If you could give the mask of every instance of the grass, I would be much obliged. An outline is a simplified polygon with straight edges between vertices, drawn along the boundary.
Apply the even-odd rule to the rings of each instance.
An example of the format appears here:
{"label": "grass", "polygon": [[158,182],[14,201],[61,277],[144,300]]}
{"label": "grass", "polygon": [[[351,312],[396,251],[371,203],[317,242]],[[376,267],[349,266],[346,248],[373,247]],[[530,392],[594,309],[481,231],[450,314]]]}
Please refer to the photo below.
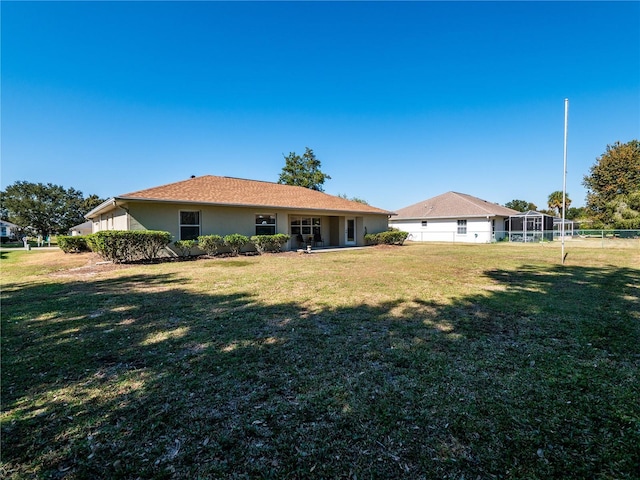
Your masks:
{"label": "grass", "polygon": [[551,245],[413,245],[306,255],[284,254],[130,266],[99,265],[91,254],[67,255],[54,251],[2,251],[2,478],[227,478],[231,479],[368,478],[528,478],[639,478],[640,470],[640,251],[575,248],[561,267],[559,249]]}

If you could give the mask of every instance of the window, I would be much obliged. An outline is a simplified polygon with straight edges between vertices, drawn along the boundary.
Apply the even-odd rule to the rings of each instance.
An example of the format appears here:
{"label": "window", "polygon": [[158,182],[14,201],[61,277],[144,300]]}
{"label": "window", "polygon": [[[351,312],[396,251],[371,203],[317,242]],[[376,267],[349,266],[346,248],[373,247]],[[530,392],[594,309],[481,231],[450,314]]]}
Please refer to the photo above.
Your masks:
{"label": "window", "polygon": [[423,227],[427,227],[427,222],[426,220],[422,220],[421,225]]}
{"label": "window", "polygon": [[460,234],[467,234],[467,220],[457,220],[457,233]]}
{"label": "window", "polygon": [[299,234],[304,235],[321,234],[321,219],[318,217],[292,217],[290,227],[291,225],[291,235],[297,235]]}
{"label": "window", "polygon": [[200,211],[180,211],[180,240],[196,240],[200,233]]}
{"label": "window", "polygon": [[272,214],[255,214],[255,235],[274,235],[276,232],[276,216]]}

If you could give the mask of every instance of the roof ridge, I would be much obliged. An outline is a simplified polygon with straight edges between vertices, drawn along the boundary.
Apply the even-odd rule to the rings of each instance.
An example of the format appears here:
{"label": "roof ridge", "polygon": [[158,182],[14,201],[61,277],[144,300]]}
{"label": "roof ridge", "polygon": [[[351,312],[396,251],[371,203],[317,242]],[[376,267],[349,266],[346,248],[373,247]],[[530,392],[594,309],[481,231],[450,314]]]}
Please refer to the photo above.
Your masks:
{"label": "roof ridge", "polygon": [[214,177],[214,175],[204,175],[200,176],[192,176],[189,178],[182,180],[175,181],[152,187],[140,189],[127,193],[116,196],[119,197],[127,197],[132,194],[142,192],[148,190],[166,187],[171,185],[175,185],[187,182],[199,178],[210,177]]}
{"label": "roof ridge", "polygon": [[490,203],[487,201],[471,195],[459,193],[460,192],[451,192],[459,196],[464,200],[483,210],[488,213],[492,213],[483,205],[473,201],[469,198],[467,197],[470,197],[476,200],[481,200],[479,201],[486,203]]}
{"label": "roof ridge", "polygon": [[[286,185],[276,182],[264,180],[249,179],[240,177],[228,176],[218,176],[218,178],[225,178],[234,180],[238,180],[250,182],[254,182],[267,183],[277,185]],[[204,175],[203,177],[207,176],[212,177],[217,177],[214,175]]]}

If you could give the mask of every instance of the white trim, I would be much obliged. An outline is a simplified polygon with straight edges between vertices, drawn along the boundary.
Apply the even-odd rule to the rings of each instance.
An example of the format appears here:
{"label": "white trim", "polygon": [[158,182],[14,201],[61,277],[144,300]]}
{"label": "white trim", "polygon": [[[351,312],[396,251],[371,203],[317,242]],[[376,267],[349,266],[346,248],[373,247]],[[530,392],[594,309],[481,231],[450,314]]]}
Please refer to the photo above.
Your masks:
{"label": "white trim", "polygon": [[198,233],[196,236],[196,238],[201,235],[202,231],[202,212],[199,210],[179,210],[178,215],[178,232],[179,240],[184,240],[182,237],[182,227],[195,227],[197,224],[182,224],[182,213],[198,213],[198,221],[197,225],[198,229]]}
{"label": "white trim", "polygon": [[[345,217],[345,246],[352,246],[357,244],[357,226],[356,217]],[[353,223],[353,237],[350,241],[349,236],[349,223],[351,220]]]}

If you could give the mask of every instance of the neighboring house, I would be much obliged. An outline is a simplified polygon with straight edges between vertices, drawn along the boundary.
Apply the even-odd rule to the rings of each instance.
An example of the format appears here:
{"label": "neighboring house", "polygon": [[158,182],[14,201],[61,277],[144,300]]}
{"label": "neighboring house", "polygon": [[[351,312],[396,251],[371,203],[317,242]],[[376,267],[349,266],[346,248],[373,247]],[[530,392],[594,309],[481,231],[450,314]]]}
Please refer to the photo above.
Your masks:
{"label": "neighboring house", "polygon": [[17,234],[19,226],[12,223],[4,220],[0,220],[0,242],[3,243],[10,241],[17,240]]}
{"label": "neighboring house", "polygon": [[91,221],[87,221],[83,223],[73,227],[69,230],[69,234],[72,236],[87,235],[92,233],[92,228],[93,224]]}
{"label": "neighboring house", "polygon": [[349,246],[364,245],[364,234],[386,231],[391,212],[310,189],[267,182],[207,175],[122,195],[109,199],[85,215],[92,223],[92,231],[111,230],[158,230],[171,232],[175,240],[195,239],[200,235],[227,235],[237,233],[247,236],[282,233],[291,235],[290,249],[304,247],[311,237],[313,246]]}
{"label": "neighboring house", "polygon": [[454,192],[448,192],[398,210],[396,215],[389,222],[390,226],[409,233],[408,239],[414,241],[433,241],[479,243],[487,243],[505,238],[509,226],[505,223],[510,216],[519,212],[466,194]]}

